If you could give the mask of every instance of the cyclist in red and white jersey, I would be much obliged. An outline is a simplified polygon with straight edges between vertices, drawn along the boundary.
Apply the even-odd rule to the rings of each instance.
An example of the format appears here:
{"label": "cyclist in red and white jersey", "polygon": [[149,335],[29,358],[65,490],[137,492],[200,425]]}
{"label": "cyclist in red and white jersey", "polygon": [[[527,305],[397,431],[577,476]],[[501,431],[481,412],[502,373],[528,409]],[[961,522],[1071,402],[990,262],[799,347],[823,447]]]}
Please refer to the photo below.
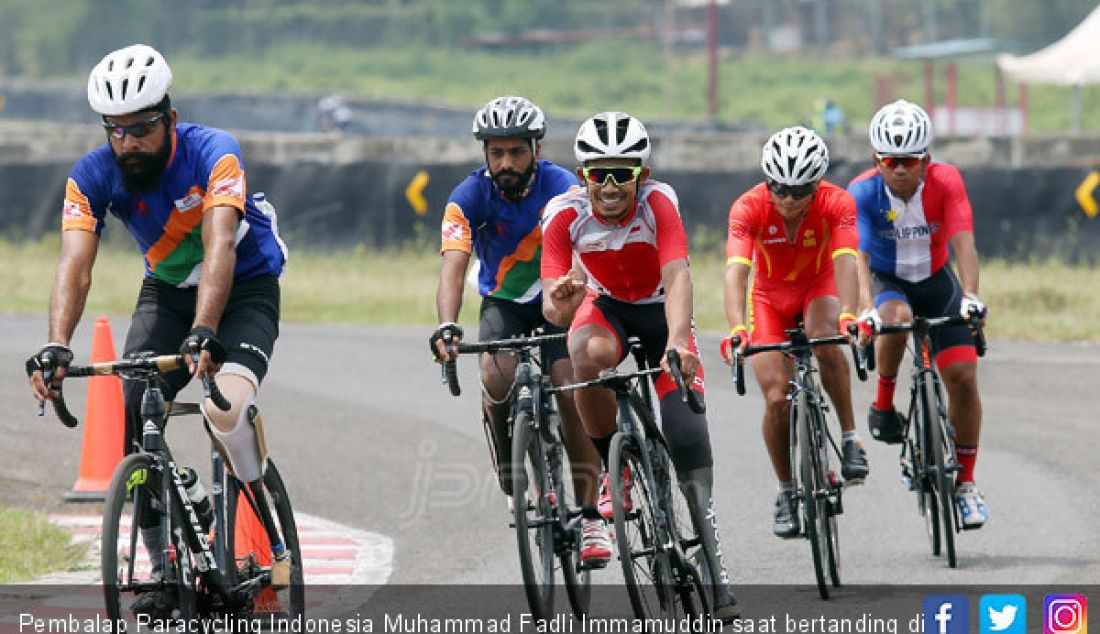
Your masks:
{"label": "cyclist in red and white jersey", "polygon": [[[984,318],[988,310],[978,297],[979,266],[973,231],[972,211],[960,173],[954,165],[931,161],[928,150],[933,136],[929,115],[918,105],[900,99],[876,112],[869,129],[875,167],[854,178],[849,187],[858,207],[861,266],[868,266],[871,284],[860,305],[876,307],[883,323],[909,322],[914,314],[931,317],[970,313],[974,309]],[[960,466],[956,499],[963,528],[980,528],[989,517],[983,494],[976,488],[974,474],[983,411],[977,385],[977,357],[973,336],[966,325],[941,328],[932,336],[936,361],[948,393],[948,417],[957,431],[957,453]],[[896,333],[880,337],[877,352],[879,380],[876,399],[869,412],[869,426],[874,437],[889,443],[901,443],[905,418],[895,410],[893,402],[897,373],[906,347],[906,333]],[[958,277],[948,265],[948,246],[955,252]]]}
{"label": "cyclist in red and white jersey", "polygon": [[[628,352],[625,344],[631,335],[640,338],[651,366],[661,365],[666,371],[655,381],[664,432],[685,497],[708,526],[697,526],[710,567],[715,572],[716,615],[726,620],[736,614],[735,602],[728,588],[728,576],[723,563],[711,492],[713,481],[711,446],[705,416],[693,412],[680,398],[667,368],[666,349],[679,352],[685,381],[702,399],[703,377],[692,320],[692,287],[688,261],[688,245],[674,190],[665,183],[649,180],[650,170],[645,164],[651,149],[648,133],[640,120],[621,112],[602,112],[582,123],[573,148],[581,166],[576,171],[587,189],[562,194],[550,201],[543,218],[543,312],[549,321],[570,328],[568,344],[576,378],[580,381],[596,379],[601,371],[616,368]],[[578,391],[576,401],[583,423],[606,467],[611,440],[616,430],[616,402],[610,389],[594,388]],[[582,508],[585,518],[602,520],[611,516],[610,488],[605,477],[599,506]]]}
{"label": "cyclist in red and white jersey", "polygon": [[[850,193],[823,179],[830,160],[825,142],[812,130],[795,126],[775,132],[763,146],[761,164],[766,180],[736,199],[729,214],[725,284],[725,307],[732,334],[722,342],[722,353],[727,363],[732,363],[732,336],[739,336],[742,349],[750,343],[761,345],[786,341],[786,331],[804,321],[807,334],[813,339],[847,332],[849,323],[856,323],[859,284],[856,259],[857,235],[855,205]],[[766,352],[750,358],[766,402],[762,433],[779,485],[772,531],[781,538],[792,538],[801,533],[790,460],[788,385],[791,379],[789,363],[780,352]],[[856,432],[851,399],[849,366],[840,349],[830,346],[813,349],[820,366],[822,382],[835,408],[843,434],[841,471],[848,484],[862,483],[870,471],[861,440]],[[751,299],[746,325],[746,295]],[[755,271],[750,292],[749,272]],[[870,328],[859,320],[866,332]]]}

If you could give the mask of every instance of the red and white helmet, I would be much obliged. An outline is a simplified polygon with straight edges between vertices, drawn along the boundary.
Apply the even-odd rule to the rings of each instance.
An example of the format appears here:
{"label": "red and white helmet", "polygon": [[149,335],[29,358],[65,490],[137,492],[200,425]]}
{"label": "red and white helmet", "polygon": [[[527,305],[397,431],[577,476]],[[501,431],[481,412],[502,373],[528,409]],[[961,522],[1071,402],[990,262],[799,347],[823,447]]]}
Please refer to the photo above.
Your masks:
{"label": "red and white helmet", "polygon": [[167,94],[172,81],[172,73],[163,56],[152,47],[142,44],[136,44],[107,54],[91,71],[88,81],[87,93],[89,104],[94,111],[105,116],[115,116],[129,114],[150,108],[160,103]]}
{"label": "red and white helmet", "polygon": [[768,179],[784,185],[795,186],[813,182],[823,177],[829,165],[829,155],[825,142],[812,130],[799,126],[792,126],[781,130],[772,135],[763,146],[761,165],[763,172]]}

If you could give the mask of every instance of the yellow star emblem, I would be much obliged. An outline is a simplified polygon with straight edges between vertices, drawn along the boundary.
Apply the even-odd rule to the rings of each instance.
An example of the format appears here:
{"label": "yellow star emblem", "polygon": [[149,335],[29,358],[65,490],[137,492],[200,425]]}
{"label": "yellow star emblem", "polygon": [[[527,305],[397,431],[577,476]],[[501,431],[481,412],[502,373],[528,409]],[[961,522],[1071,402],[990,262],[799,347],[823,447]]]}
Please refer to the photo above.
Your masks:
{"label": "yellow star emblem", "polygon": [[893,222],[898,218],[899,212],[893,209],[887,210],[886,216],[888,221]]}

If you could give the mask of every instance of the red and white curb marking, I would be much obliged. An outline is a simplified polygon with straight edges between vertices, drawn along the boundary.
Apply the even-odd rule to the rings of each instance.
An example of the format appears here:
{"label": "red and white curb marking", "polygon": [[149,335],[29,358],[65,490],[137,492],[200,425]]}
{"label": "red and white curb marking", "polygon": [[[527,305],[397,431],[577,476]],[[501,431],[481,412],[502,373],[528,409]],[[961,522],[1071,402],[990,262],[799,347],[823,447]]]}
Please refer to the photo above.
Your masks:
{"label": "red and white curb marking", "polygon": [[[393,541],[386,536],[356,529],[307,514],[295,513],[303,561],[307,613],[324,613],[329,607],[337,609],[362,602],[367,596],[361,586],[378,586],[386,583],[393,569]],[[103,609],[100,567],[100,538],[102,517],[98,515],[59,515],[49,515],[50,522],[71,532],[73,543],[89,544],[85,559],[71,571],[51,573],[20,584],[65,587],[74,587],[72,591],[53,596],[48,591],[37,597],[27,596],[26,612],[37,618],[67,618],[86,619],[99,617]],[[0,615],[0,634],[11,632],[25,615]],[[138,565],[148,565],[146,555],[139,555]]]}
{"label": "red and white curb marking", "polygon": [[[385,536],[353,528],[310,515],[296,512],[295,517],[298,529],[305,584],[319,586],[380,585],[385,583],[393,569],[393,541]],[[37,578],[33,584],[100,584],[99,545],[102,518],[97,515],[49,515],[50,522],[67,530],[72,534],[74,543],[91,543],[84,561],[74,571],[54,573]]]}

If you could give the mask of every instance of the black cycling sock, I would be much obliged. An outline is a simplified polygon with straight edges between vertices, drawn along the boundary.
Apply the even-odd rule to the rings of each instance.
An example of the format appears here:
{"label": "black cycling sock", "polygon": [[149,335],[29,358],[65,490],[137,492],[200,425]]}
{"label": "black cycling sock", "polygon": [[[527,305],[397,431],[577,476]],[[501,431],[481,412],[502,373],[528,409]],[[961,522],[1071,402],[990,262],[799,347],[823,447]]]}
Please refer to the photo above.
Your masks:
{"label": "black cycling sock", "polygon": [[611,441],[614,434],[602,438],[592,437],[591,439],[600,456],[603,467],[606,469],[609,462],[609,454]]}
{"label": "black cycling sock", "polygon": [[597,507],[591,506],[584,506],[581,510],[582,519],[597,520],[603,519],[599,513]]}

